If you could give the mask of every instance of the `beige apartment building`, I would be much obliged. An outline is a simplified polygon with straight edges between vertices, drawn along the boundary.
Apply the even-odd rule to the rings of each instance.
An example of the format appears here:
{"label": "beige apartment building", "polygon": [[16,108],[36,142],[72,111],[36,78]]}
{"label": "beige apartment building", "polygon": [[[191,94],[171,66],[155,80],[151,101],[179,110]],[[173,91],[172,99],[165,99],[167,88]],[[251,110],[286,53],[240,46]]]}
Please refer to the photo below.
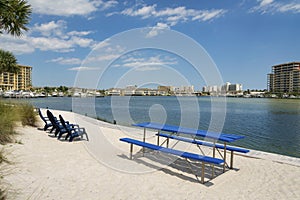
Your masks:
{"label": "beige apartment building", "polygon": [[20,71],[17,73],[11,73],[5,72],[0,74],[0,88],[3,90],[29,90],[32,86],[32,67],[30,66],[19,65],[20,67]]}
{"label": "beige apartment building", "polygon": [[286,63],[273,66],[272,67],[272,73],[268,74],[268,91],[278,93],[291,93],[295,92],[296,93],[300,93],[300,62],[292,62],[290,63]]}

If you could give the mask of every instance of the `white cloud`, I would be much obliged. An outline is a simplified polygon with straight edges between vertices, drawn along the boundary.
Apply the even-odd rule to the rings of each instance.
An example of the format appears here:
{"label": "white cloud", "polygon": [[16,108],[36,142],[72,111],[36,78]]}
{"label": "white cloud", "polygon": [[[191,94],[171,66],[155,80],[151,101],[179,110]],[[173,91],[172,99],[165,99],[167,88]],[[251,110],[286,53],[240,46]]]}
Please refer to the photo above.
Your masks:
{"label": "white cloud", "polygon": [[62,39],[56,38],[37,37],[32,37],[34,38],[30,38],[30,40],[34,47],[43,51],[47,51],[64,52],[69,52],[74,51],[74,45],[70,42]]}
{"label": "white cloud", "polygon": [[260,5],[261,6],[265,6],[270,4],[275,0],[261,0]]}
{"label": "white cloud", "polygon": [[199,20],[206,21],[210,20],[214,18],[216,18],[224,14],[224,11],[222,10],[212,10],[210,11],[203,11],[203,13],[194,17],[193,20]]}
{"label": "white cloud", "polygon": [[72,36],[85,36],[90,34],[91,33],[93,32],[91,31],[70,31],[72,32],[68,32],[67,35]]}
{"label": "white cloud", "polygon": [[86,61],[86,63],[89,63],[101,61],[105,61],[114,60],[120,57],[122,55],[120,54],[103,54],[105,55],[94,56],[90,56]]}
{"label": "white cloud", "polygon": [[270,13],[274,14],[275,13],[281,12],[281,13],[285,12],[300,13],[300,3],[293,2],[289,2],[285,1],[284,3],[282,2],[278,2],[274,0],[258,0],[256,1],[260,4],[250,9],[250,12],[258,12],[262,14]]}
{"label": "white cloud", "polygon": [[296,4],[298,3],[288,3],[290,4],[283,5],[278,8],[279,11],[282,12],[287,12],[291,11],[296,13],[300,13],[300,3]]}
{"label": "white cloud", "polygon": [[66,32],[67,28],[67,23],[61,19],[57,21],[51,21],[47,23],[39,24],[35,24],[31,31],[26,33],[20,38],[16,38],[6,34],[1,35],[0,39],[1,47],[6,50],[12,51],[14,53],[18,54],[31,53],[38,49],[42,51],[67,52],[71,52],[75,50],[75,48],[81,47],[82,48],[93,48],[96,43],[93,39],[88,38],[84,37],[91,33],[91,31],[74,31]]}
{"label": "white cloud", "polygon": [[134,69],[137,71],[157,71],[161,70],[161,67],[155,66],[141,66],[143,67],[138,67]]}
{"label": "white cloud", "polygon": [[96,70],[100,70],[97,68],[93,67],[89,67],[79,66],[81,67],[76,67],[70,68],[67,70],[74,71],[87,71]]}
{"label": "white cloud", "polygon": [[110,53],[116,53],[117,52],[119,54],[124,52],[125,50],[125,48],[119,45],[114,46],[110,45],[111,46],[106,46],[105,52]]}
{"label": "white cloud", "polygon": [[133,68],[138,71],[149,71],[160,70],[161,68],[161,66],[169,65],[173,65],[177,64],[177,63],[176,59],[165,56],[164,57],[157,55],[159,56],[143,57],[134,57],[134,55],[131,57],[126,57],[123,59],[121,64],[114,65],[114,67],[120,67]]}
{"label": "white cloud", "polygon": [[155,10],[156,5],[151,5],[153,6],[143,6],[142,8],[136,9],[132,8],[128,8],[121,12],[121,14],[131,16],[139,16],[143,18],[147,18],[153,15],[155,15],[156,11]]}
{"label": "white cloud", "polygon": [[62,65],[68,65],[81,64],[81,60],[78,58],[71,58],[57,57],[59,58],[52,59],[47,61],[47,62],[51,62],[58,63]]}
{"label": "white cloud", "polygon": [[[162,21],[160,22],[169,26],[173,26],[180,22],[193,21],[203,21],[212,20],[221,16],[226,12],[226,10],[220,9],[204,10],[188,9],[185,7],[166,8],[161,10],[157,10],[156,8],[156,4],[152,5],[144,5],[141,7],[136,7],[128,8],[119,13],[119,14],[136,17],[140,17],[143,19],[151,17],[157,18]],[[115,14],[117,13],[112,13],[109,15]]]}
{"label": "white cloud", "polygon": [[29,4],[32,6],[33,10],[34,13],[50,15],[67,16],[77,15],[81,15],[86,16],[98,10],[104,10],[112,7],[118,4],[119,3],[115,0],[104,1],[100,0],[53,0],[49,1],[41,0],[28,0]]}
{"label": "white cloud", "polygon": [[169,30],[170,28],[167,24],[163,23],[157,23],[155,27],[152,28],[149,32],[148,34],[147,32],[146,38],[149,38],[157,36],[159,33],[165,30]]}
{"label": "white cloud", "polygon": [[72,37],[71,37],[69,41],[74,45],[78,45],[80,47],[90,47],[91,45],[91,48],[94,44],[93,45],[93,40],[88,38],[74,37],[76,36]]}
{"label": "white cloud", "polygon": [[28,39],[26,35],[21,36],[23,37],[17,38],[10,35],[4,34],[0,36],[1,49],[6,49],[4,50],[10,51],[16,54],[23,54],[30,53],[34,52],[35,49],[33,45],[28,42]]}
{"label": "white cloud", "polygon": [[44,36],[48,36],[47,37],[51,36],[55,36],[64,37],[64,30],[65,30],[67,25],[66,21],[60,20],[56,21],[51,21],[47,23],[42,24],[38,24],[36,23],[32,29],[32,31],[35,31],[40,33]]}
{"label": "white cloud", "polygon": [[88,57],[85,61],[85,63],[87,63],[90,65],[97,65],[103,61],[114,61],[114,60],[119,58],[120,57],[125,53],[126,49],[126,48],[119,45],[115,45],[110,43],[110,39],[107,39],[94,46],[93,53],[93,54],[88,56]]}
{"label": "white cloud", "polygon": [[108,47],[110,44],[110,39],[107,39],[101,42],[96,45],[96,49],[98,50]]}

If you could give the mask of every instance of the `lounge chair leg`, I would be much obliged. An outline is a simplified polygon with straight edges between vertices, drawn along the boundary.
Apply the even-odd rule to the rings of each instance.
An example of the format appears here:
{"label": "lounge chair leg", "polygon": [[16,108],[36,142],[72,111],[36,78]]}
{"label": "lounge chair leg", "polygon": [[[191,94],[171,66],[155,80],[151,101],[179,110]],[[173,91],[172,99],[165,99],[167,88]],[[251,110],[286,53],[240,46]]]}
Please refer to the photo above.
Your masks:
{"label": "lounge chair leg", "polygon": [[50,129],[50,133],[52,133],[54,131],[55,127],[52,127],[51,131]]}
{"label": "lounge chair leg", "polygon": [[55,130],[55,133],[54,134],[56,138],[59,133],[59,130]]}
{"label": "lounge chair leg", "polygon": [[70,135],[68,132],[65,138],[66,141]]}

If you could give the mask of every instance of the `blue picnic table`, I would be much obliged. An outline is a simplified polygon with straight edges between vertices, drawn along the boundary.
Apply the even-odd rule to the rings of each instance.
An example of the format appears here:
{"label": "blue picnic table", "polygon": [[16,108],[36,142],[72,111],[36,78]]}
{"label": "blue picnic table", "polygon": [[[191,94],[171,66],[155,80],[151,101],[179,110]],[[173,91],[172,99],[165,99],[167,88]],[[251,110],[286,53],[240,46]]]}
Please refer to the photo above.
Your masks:
{"label": "blue picnic table", "polygon": [[[224,171],[227,164],[226,161],[226,152],[227,150],[231,151],[231,157],[230,168],[233,168],[233,152],[247,153],[249,150],[237,147],[226,146],[227,144],[244,138],[244,136],[233,134],[219,133],[206,131],[204,130],[200,130],[172,125],[164,124],[149,122],[142,122],[144,123],[133,124],[133,126],[140,127],[144,128],[143,142],[145,142],[146,134],[146,129],[153,129],[158,131],[158,140],[157,145],[159,145],[159,136],[167,138],[167,146],[170,139],[175,139],[181,141],[192,143],[199,145],[209,146],[213,147],[213,157],[215,157],[215,149],[223,149],[224,151],[223,157],[224,161],[223,170]],[[204,138],[208,138],[213,141],[211,143],[202,141],[197,139],[199,137]],[[190,138],[179,136],[173,134],[181,134],[190,136]],[[216,144],[216,140],[224,143],[224,145]],[[164,132],[168,132],[168,134],[159,133],[163,131]]]}

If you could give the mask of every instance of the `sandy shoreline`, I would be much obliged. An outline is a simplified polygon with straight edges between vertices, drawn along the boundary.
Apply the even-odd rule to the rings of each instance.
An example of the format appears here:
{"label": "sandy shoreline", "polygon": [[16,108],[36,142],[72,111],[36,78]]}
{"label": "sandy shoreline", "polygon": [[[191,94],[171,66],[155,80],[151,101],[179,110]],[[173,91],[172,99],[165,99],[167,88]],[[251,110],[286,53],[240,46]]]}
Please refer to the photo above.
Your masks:
{"label": "sandy shoreline", "polygon": [[[5,146],[7,157],[15,163],[6,167],[9,173],[3,178],[9,188],[8,199],[197,199],[275,199],[300,199],[300,159],[291,157],[256,151],[252,151],[246,156],[235,156],[234,162],[235,170],[229,170],[219,175],[204,185],[197,182],[194,174],[188,169],[189,165],[178,161],[170,165],[161,164],[157,159],[161,159],[160,155],[150,153],[151,157],[137,158],[128,161],[129,144],[119,142],[119,137],[141,137],[142,130],[133,128],[119,127],[73,113],[62,111],[53,111],[54,115],[62,114],[67,120],[86,128],[90,141],[76,141],[71,143],[57,140],[44,132],[31,127],[18,127],[20,135],[16,138],[21,144],[16,143]],[[154,140],[153,136],[149,136],[147,140]],[[138,152],[140,150],[137,146],[134,151]],[[198,170],[196,164],[194,169]]]}

